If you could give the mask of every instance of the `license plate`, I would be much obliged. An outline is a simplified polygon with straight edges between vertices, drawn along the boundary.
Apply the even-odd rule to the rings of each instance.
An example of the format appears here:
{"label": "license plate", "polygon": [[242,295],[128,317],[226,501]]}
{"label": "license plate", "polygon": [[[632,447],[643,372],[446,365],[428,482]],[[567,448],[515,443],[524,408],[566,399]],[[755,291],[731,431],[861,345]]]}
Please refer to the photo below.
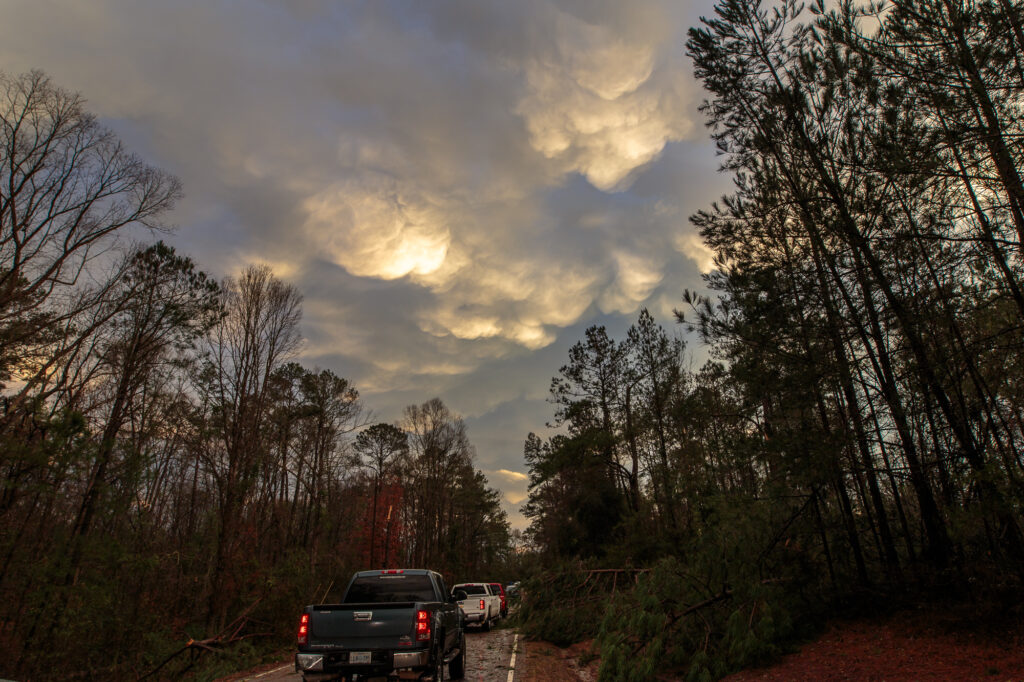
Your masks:
{"label": "license plate", "polygon": [[349,664],[368,664],[372,663],[371,652],[350,652],[349,657]]}

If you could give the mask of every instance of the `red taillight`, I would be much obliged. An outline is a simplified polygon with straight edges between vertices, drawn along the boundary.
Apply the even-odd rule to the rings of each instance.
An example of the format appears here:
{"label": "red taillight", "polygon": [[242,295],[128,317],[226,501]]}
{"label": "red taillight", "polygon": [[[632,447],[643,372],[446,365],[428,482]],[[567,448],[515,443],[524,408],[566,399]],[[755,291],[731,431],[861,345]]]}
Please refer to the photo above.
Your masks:
{"label": "red taillight", "polygon": [[416,616],[416,637],[417,641],[429,641],[431,636],[430,619],[430,615],[429,611],[423,610],[418,610]]}
{"label": "red taillight", "polygon": [[383,575],[393,575],[404,574],[404,569],[388,569],[386,570],[382,570],[381,573]]}
{"label": "red taillight", "polygon": [[482,610],[485,610],[486,606],[485,605],[485,601],[484,599],[480,599],[479,605],[480,604],[479,608]]}
{"label": "red taillight", "polygon": [[308,641],[309,614],[302,614],[300,621],[300,625],[298,631],[297,639],[299,645],[306,645]]}

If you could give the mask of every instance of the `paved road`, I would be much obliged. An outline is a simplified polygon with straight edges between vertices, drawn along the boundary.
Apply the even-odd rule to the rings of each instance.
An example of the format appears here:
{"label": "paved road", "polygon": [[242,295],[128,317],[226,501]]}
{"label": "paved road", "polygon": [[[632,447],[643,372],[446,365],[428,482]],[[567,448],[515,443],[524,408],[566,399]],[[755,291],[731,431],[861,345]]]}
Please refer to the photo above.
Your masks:
{"label": "paved road", "polygon": [[[510,628],[502,628],[484,632],[471,629],[466,631],[467,656],[465,682],[521,682],[520,670],[522,661],[522,646],[519,642],[516,631]],[[297,682],[302,679],[294,670],[291,663],[261,673],[245,677],[240,679],[250,682]],[[519,649],[514,670],[510,669],[514,644]]]}
{"label": "paved road", "polygon": [[520,680],[514,673],[510,675],[510,663],[513,653],[513,644],[520,650],[516,652],[516,659],[521,661],[521,652],[516,631],[512,629],[499,629],[488,632],[479,632],[471,630],[466,631],[467,653],[465,681],[470,682],[511,682]]}

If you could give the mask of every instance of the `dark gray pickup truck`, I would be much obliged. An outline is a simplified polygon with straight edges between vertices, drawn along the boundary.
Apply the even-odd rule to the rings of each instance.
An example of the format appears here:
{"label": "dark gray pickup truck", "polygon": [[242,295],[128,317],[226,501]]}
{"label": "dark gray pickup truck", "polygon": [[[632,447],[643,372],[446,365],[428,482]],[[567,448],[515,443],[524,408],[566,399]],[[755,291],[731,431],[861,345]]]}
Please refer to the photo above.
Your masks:
{"label": "dark gray pickup truck", "polygon": [[461,612],[456,600],[450,597],[442,577],[436,572],[420,569],[391,569],[359,572],[354,575],[340,603],[306,606],[300,620],[295,668],[307,680],[344,680],[352,682],[369,677],[386,677],[393,680],[443,680],[446,663],[452,680],[464,677],[465,642]]}

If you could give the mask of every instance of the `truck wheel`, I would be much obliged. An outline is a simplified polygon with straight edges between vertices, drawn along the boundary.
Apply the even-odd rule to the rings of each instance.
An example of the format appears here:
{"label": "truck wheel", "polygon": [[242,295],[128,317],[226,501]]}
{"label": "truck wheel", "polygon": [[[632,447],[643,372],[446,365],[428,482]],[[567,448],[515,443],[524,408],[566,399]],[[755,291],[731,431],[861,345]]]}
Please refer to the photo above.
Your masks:
{"label": "truck wheel", "polygon": [[486,618],[484,622],[483,621],[482,630],[486,632],[490,631],[491,627],[491,622],[490,618]]}
{"label": "truck wheel", "polygon": [[465,633],[461,634],[459,644],[459,654],[451,660],[448,667],[449,676],[453,680],[460,680],[464,678],[465,672]]}

